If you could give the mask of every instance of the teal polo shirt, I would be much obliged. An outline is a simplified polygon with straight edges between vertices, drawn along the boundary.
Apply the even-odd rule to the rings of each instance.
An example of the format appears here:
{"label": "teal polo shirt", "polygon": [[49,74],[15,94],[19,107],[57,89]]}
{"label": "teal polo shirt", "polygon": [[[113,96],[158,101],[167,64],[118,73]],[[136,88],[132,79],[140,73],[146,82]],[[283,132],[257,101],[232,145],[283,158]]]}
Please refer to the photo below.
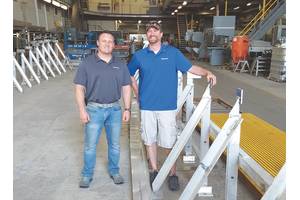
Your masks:
{"label": "teal polo shirt", "polygon": [[134,75],[138,69],[139,71],[139,102],[141,110],[153,110],[157,111],[166,110],[173,110],[177,109],[177,93],[178,79],[177,72],[180,71],[183,73],[185,73],[191,68],[192,64],[178,49],[172,46],[168,45],[162,45],[160,51],[156,54],[148,48],[142,49],[136,52],[133,56],[128,65],[129,71],[131,76],[135,76]]}

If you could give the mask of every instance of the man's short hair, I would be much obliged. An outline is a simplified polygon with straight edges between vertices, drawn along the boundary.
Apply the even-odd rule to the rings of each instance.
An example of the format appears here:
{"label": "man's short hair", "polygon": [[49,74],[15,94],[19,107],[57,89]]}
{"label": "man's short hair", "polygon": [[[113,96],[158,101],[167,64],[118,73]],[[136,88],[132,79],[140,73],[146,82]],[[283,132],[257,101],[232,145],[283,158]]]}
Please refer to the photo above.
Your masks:
{"label": "man's short hair", "polygon": [[146,30],[147,32],[150,28],[154,28],[161,31],[159,32],[162,32],[162,25],[156,21],[151,21],[147,24],[146,25]]}
{"label": "man's short hair", "polygon": [[105,30],[98,33],[97,41],[98,39],[99,41],[100,36],[103,34],[110,34],[113,38],[114,42],[115,40],[115,38],[113,34],[112,33],[112,32]]}

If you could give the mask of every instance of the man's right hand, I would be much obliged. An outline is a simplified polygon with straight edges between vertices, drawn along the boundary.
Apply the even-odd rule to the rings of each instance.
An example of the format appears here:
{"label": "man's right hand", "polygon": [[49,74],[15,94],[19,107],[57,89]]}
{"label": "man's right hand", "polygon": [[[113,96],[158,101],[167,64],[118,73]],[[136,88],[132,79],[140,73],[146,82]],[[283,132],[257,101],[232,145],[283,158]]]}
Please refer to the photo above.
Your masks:
{"label": "man's right hand", "polygon": [[80,114],[80,118],[81,122],[85,124],[89,122],[90,120],[90,118],[87,112],[84,110],[85,111],[81,111]]}

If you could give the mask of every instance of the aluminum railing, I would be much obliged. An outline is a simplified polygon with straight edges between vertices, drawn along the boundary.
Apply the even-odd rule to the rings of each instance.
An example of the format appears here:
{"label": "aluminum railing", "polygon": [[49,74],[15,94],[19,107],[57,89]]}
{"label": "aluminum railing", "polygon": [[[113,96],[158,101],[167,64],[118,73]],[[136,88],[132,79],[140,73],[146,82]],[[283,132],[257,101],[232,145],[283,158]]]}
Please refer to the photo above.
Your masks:
{"label": "aluminum railing", "polygon": [[[239,107],[242,101],[242,90],[239,89],[239,95],[236,102],[229,115],[228,119],[212,145],[209,147],[210,114],[211,103],[210,88],[210,84],[209,83],[204,93],[201,100],[195,109],[184,128],[170,153],[166,159],[152,185],[153,191],[156,192],[160,189],[171,168],[178,158],[181,152],[191,137],[195,128],[201,119],[200,156],[200,163],[197,169],[179,199],[185,199],[183,200],[193,199],[200,190],[201,187],[207,185],[207,178],[209,174],[227,146],[227,157],[226,180],[226,199],[236,199],[237,187],[238,165],[240,130],[240,125],[242,121]],[[179,111],[183,104],[182,102],[186,100],[187,94],[193,89],[189,83],[187,85],[181,94],[179,98],[177,111]]]}
{"label": "aluminum railing", "polygon": [[[66,72],[66,65],[71,69],[73,69],[69,62],[68,58],[64,54],[62,50],[59,46],[57,40],[51,40],[47,39],[45,40],[35,40],[30,42],[32,46],[26,46],[25,49],[18,49],[14,52],[13,63],[13,82],[19,92],[23,92],[22,86],[26,84],[29,88],[33,87],[31,81],[36,81],[39,85],[42,78],[48,80],[50,74],[52,77],[56,77],[56,74],[60,75],[64,72]],[[17,72],[21,75],[18,75],[22,78],[21,83],[18,79]],[[59,60],[59,54],[62,56],[63,60]],[[27,54],[25,55],[26,50]]]}

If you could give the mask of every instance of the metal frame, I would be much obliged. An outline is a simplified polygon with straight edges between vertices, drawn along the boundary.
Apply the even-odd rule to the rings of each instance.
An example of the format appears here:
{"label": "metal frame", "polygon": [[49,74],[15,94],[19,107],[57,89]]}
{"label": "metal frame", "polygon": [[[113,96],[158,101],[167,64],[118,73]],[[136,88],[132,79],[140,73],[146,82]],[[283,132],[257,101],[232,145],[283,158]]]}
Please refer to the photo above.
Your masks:
{"label": "metal frame", "polygon": [[44,56],[45,53],[40,51],[38,44],[35,48],[36,52],[37,52],[39,57],[41,57],[42,60],[44,64],[49,71],[52,76],[52,77],[56,77],[48,62]]}
{"label": "metal frame", "polygon": [[[197,124],[198,124],[204,113],[205,108],[209,102],[209,98],[202,98],[193,114],[187,123],[185,127],[179,136],[177,141],[166,159],[163,165],[159,171],[157,176],[154,181],[153,180],[152,187],[154,192],[158,191],[168,174],[171,168],[176,161],[180,153],[189,139],[193,132]],[[210,86],[208,86],[205,91],[204,96],[210,96]]]}
{"label": "metal frame", "polygon": [[30,89],[32,86],[32,85],[29,80],[22,68],[18,62],[15,57],[13,57],[13,61],[14,65],[13,66],[17,68],[17,69],[21,75],[23,79],[23,82],[20,84],[24,85],[27,84]]}
{"label": "metal frame", "polygon": [[[240,73],[244,72],[248,72],[250,69],[250,68],[249,64],[247,60],[239,60],[237,64],[233,66],[235,67],[233,71],[233,72],[237,72],[235,71],[240,70]],[[241,67],[241,69],[238,68]],[[245,68],[248,67],[248,69]]]}
{"label": "metal frame", "polygon": [[40,71],[41,72],[44,78],[47,80],[49,79],[46,73],[38,61],[38,59],[37,59],[32,51],[31,47],[29,50],[29,55],[30,61],[32,64],[30,65],[34,66],[33,65],[32,59],[37,66],[37,75],[39,76]]}
{"label": "metal frame", "polygon": [[[35,80],[39,85],[42,76],[45,80],[49,80],[49,72],[52,77],[56,77],[56,76],[52,68],[52,65],[60,76],[61,75],[61,71],[66,72],[64,65],[68,64],[71,70],[72,68],[67,58],[57,43],[59,41],[50,39],[44,40],[40,39],[44,37],[34,37],[34,40],[32,41],[29,40],[29,35],[27,36],[28,43],[32,46],[27,46],[23,49],[18,49],[17,52],[14,52],[13,65],[13,82],[19,92],[23,92],[22,84],[23,85],[27,84],[29,88],[33,87],[31,81]],[[22,78],[22,83],[20,84],[17,79],[17,71],[19,72]],[[58,56],[58,51],[64,59],[63,63]],[[28,52],[28,57],[25,56],[25,49],[29,51]],[[18,56],[21,64],[17,61],[16,56]],[[27,69],[30,73],[30,75],[28,74]]]}
{"label": "metal frame", "polygon": [[55,53],[51,45],[50,44],[49,40],[47,43],[46,41],[46,43],[49,53],[53,53],[52,54],[56,60],[58,64],[63,71],[63,72],[67,72],[66,71],[58,57]]}
{"label": "metal frame", "polygon": [[274,179],[273,183],[271,185],[265,193],[261,199],[262,200],[272,200],[277,199],[282,196],[283,193],[286,188],[286,162],[281,169],[278,174]]}
{"label": "metal frame", "polygon": [[48,59],[49,59],[52,64],[60,76],[62,74],[54,60],[48,50],[45,46],[45,42],[44,41],[39,43],[41,43],[41,44],[43,55],[44,55],[46,54]]}
{"label": "metal frame", "polygon": [[22,65],[24,64],[29,70],[31,74],[38,84],[40,84],[40,82],[39,78],[38,78],[36,73],[34,71],[32,67],[24,54],[25,50],[23,51],[22,51],[20,55],[21,57]]}
{"label": "metal frame", "polygon": [[[156,192],[160,189],[171,168],[176,161],[182,150],[189,140],[196,126],[199,122],[201,118],[201,122],[200,152],[200,159],[201,161],[197,169],[179,199],[185,200],[194,199],[197,193],[202,192],[201,187],[207,185],[207,178],[209,174],[227,146],[228,158],[227,156],[226,179],[226,188],[225,195],[226,200],[237,199],[237,184],[239,151],[240,129],[240,125],[242,122],[240,111],[240,105],[242,101],[243,90],[238,89],[238,95],[237,100],[229,115],[229,117],[218,136],[209,149],[210,116],[211,102],[210,90],[211,84],[209,84],[204,93],[201,100],[181,133],[177,141],[165,161],[152,184],[153,191]],[[185,89],[179,98],[177,112],[181,109],[182,102],[186,100],[189,92],[194,87],[190,82]],[[189,102],[189,106],[193,108],[193,102]]]}
{"label": "metal frame", "polygon": [[[239,135],[240,131],[240,124],[242,123],[242,119],[240,114],[235,112],[239,109],[239,104],[238,100],[230,113],[229,117],[218,136],[213,143],[206,154],[186,187],[181,195],[179,199],[184,200],[194,199],[194,198],[207,177],[215,165],[225,149],[227,145],[231,142],[231,138],[235,135]],[[233,194],[233,196],[226,195],[226,199],[236,199],[236,188],[230,188],[226,187],[226,194]],[[232,177],[228,177],[228,172],[226,175],[226,181]],[[232,180],[237,184],[237,178]],[[235,163],[230,163],[233,165]]]}
{"label": "metal frame", "polygon": [[66,67],[67,66],[72,70],[73,68],[71,64],[70,63],[69,57],[65,56],[65,55],[62,50],[58,44],[58,40],[52,40],[52,43],[53,41],[55,48],[56,46],[55,51],[57,56],[59,56],[59,52],[60,53],[64,60],[63,59],[63,63]]}

